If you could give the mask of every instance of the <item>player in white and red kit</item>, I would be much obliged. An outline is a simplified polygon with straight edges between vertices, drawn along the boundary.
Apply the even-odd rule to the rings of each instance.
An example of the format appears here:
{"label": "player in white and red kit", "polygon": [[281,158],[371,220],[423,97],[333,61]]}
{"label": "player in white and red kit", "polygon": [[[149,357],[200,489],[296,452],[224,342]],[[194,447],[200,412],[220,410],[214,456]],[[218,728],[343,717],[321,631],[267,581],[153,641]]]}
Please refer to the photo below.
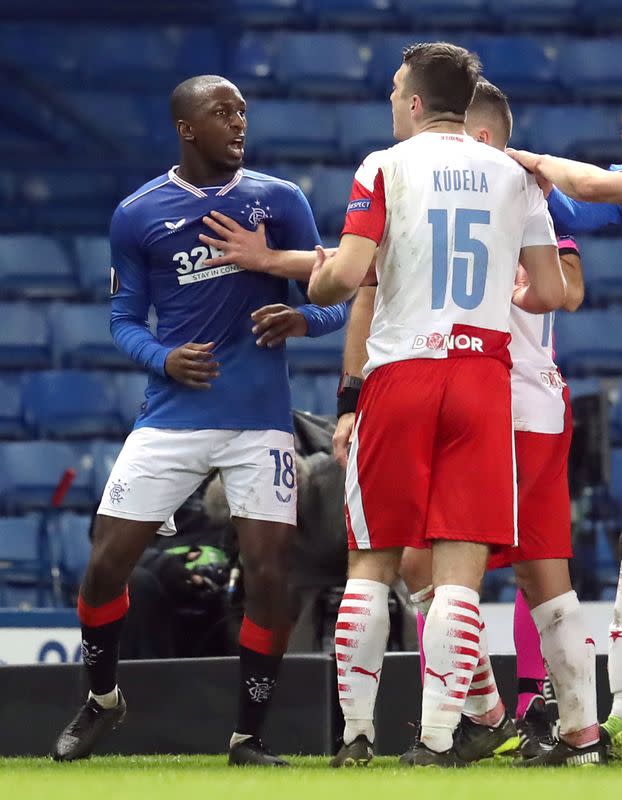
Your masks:
{"label": "player in white and red kit", "polygon": [[[532,764],[582,763],[587,758],[590,763],[602,762],[604,749],[599,740],[594,693],[594,645],[587,632],[569,576],[567,560],[572,554],[568,462],[572,433],[572,417],[568,390],[553,359],[553,314],[531,315],[513,306],[511,317],[512,395],[518,482],[519,547],[502,549],[492,554],[489,567],[514,565],[519,591],[515,602],[514,633],[517,655],[518,699],[516,714],[523,756],[540,755]],[[483,85],[477,91],[466,121],[469,134],[498,148],[504,148],[511,132],[511,114],[505,98],[496,97],[494,87]],[[562,742],[554,753],[544,753],[538,746],[538,739],[547,733],[541,682],[546,675],[542,652],[549,663],[550,674],[560,698]],[[561,236],[558,245],[567,282],[565,310],[575,311],[584,297],[583,275],[575,241]],[[566,745],[582,745],[581,753],[573,753]],[[526,279],[523,269],[519,267],[517,284]]]}
{"label": "player in white and red kit", "polygon": [[[520,399],[515,408],[515,426],[534,429],[518,445],[519,489],[519,527],[527,526],[527,536],[520,548],[507,548],[503,561],[529,559],[528,569],[523,570],[521,583],[529,589],[530,606],[539,606],[534,613],[546,623],[554,609],[546,602],[550,597],[556,600],[555,615],[563,619],[554,626],[564,631],[543,631],[556,674],[563,679],[560,691],[568,738],[578,741],[570,732],[594,732],[596,716],[593,676],[593,649],[585,643],[576,596],[570,590],[566,559],[570,552],[569,502],[565,467],[570,434],[562,391],[563,384],[551,359],[550,331],[544,336],[550,319],[544,316],[527,315],[513,305],[510,329],[516,338],[511,347],[517,365],[511,376]],[[480,657],[465,703],[463,720],[455,748],[468,760],[481,757],[488,748],[506,745],[507,731],[495,727],[501,720],[502,707],[482,642],[483,629],[480,634]],[[487,82],[481,82],[467,119],[467,131],[481,140],[502,148],[511,131],[511,115],[505,97]],[[370,290],[363,290],[354,307],[349,331],[344,358],[344,368],[357,374],[361,363],[369,322]],[[569,289],[565,305],[573,310],[581,303],[583,288],[579,259],[568,254],[574,245],[568,241],[562,242]],[[414,558],[403,559],[409,584],[424,586],[429,582],[429,559],[420,557],[427,551],[408,549]],[[336,453],[344,460],[349,420],[343,416],[336,435]],[[578,754],[568,747],[566,763],[572,763],[571,759],[595,761],[592,748],[584,749]],[[549,496],[548,514],[544,515],[537,482]],[[572,663],[575,670],[573,683],[564,672],[564,663]],[[419,593],[422,609],[432,593],[428,587]],[[540,515],[537,533],[530,529]],[[582,734],[583,743],[589,745],[591,741]],[[587,687],[582,684],[581,676],[588,681]],[[577,704],[575,692],[582,696]],[[538,648],[537,633],[533,630]]]}
{"label": "player in white and red kit", "polygon": [[440,43],[409,48],[394,80],[392,102],[397,146],[368,158],[357,173],[339,251],[312,276],[309,292],[321,305],[351,294],[361,282],[378,248],[376,270],[379,282],[368,350],[369,356],[346,477],[347,513],[350,552],[349,577],[338,619],[336,638],[341,703],[346,717],[345,747],[357,737],[373,738],[372,713],[375,691],[369,708],[357,703],[360,684],[381,668],[388,629],[387,598],[405,546],[432,544],[435,595],[428,617],[425,638],[428,665],[425,676],[421,735],[411,764],[459,765],[452,740],[480,653],[479,587],[491,545],[512,545],[515,534],[513,442],[508,350],[510,306],[519,256],[532,283],[514,297],[527,310],[545,311],[563,304],[566,288],[544,199],[534,180],[523,171],[515,171],[505,155],[464,135],[464,117],[478,78],[477,58],[460,48]]}
{"label": "player in white and red kit", "polygon": [[[489,566],[508,566],[511,562],[535,559],[567,559],[571,554],[570,505],[567,475],[567,465],[571,436],[571,414],[567,389],[552,359],[552,315],[531,315],[513,305],[510,320],[513,394],[515,386],[514,418],[518,489],[519,546],[499,550],[489,559]],[[541,743],[550,743],[549,727],[542,696],[542,683],[546,675],[540,647],[540,638],[523,595],[519,589],[514,618],[514,634],[517,656],[518,700],[516,715],[521,735],[520,749],[523,757],[542,754]],[[502,715],[503,707],[481,646],[482,630],[480,634],[480,660],[467,695],[459,738],[454,741],[461,757],[472,760],[510,751],[518,745],[516,730]],[[375,288],[360,289],[352,311],[344,355],[344,370],[349,377],[361,375],[367,358],[365,345],[373,312]],[[401,575],[412,589],[413,599],[423,623],[434,594],[431,584],[431,551],[407,548],[402,559]],[[568,287],[565,309],[574,310],[580,305],[583,295],[583,279],[577,247],[572,239],[565,237],[557,241]],[[335,455],[343,466],[347,463],[347,446],[354,422],[354,413],[348,413],[343,391],[338,406],[340,416],[335,438]],[[479,122],[492,129],[498,109],[488,103]],[[498,90],[486,83],[489,91],[498,93],[502,109],[508,103]],[[471,719],[479,722],[477,733],[468,723]],[[469,111],[466,128],[470,134],[472,116]],[[422,652],[422,679],[425,671],[425,659]]]}
{"label": "player in white and red kit", "polygon": [[[489,568],[504,567],[513,563],[525,581],[536,568],[541,581],[562,594],[572,590],[565,562],[572,556],[570,499],[568,481],[568,461],[572,435],[572,413],[568,389],[553,359],[553,332],[554,314],[532,315],[513,307],[511,321],[512,391],[518,483],[518,499],[519,543],[517,547],[503,549],[493,554],[489,561]],[[539,755],[550,742],[550,726],[545,699],[546,669],[542,655],[539,634],[529,609],[537,606],[541,597],[531,598],[530,604],[519,587],[516,595],[514,613],[514,637],[517,659],[517,690],[516,723],[521,735],[521,752],[524,757]],[[575,311],[583,301],[584,287],[580,258],[576,242],[568,236],[557,239],[561,260],[567,282],[566,310]],[[518,281],[524,280],[524,271],[519,266]],[[583,648],[583,640],[579,637],[578,646]]]}

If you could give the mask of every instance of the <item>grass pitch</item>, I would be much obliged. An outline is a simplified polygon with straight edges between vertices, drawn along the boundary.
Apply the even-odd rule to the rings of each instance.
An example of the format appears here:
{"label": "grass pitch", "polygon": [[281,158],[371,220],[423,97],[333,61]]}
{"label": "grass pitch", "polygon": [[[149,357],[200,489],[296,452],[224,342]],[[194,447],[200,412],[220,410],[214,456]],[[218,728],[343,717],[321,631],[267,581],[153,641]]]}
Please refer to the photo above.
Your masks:
{"label": "grass pitch", "polygon": [[619,796],[622,776],[622,761],[605,768],[591,767],[551,770],[518,770],[507,764],[502,766],[485,764],[453,771],[411,769],[400,767],[396,758],[378,758],[366,769],[328,769],[326,757],[292,757],[293,769],[227,768],[225,756],[137,756],[133,757],[95,757],[90,760],[66,764],[57,764],[48,759],[36,758],[0,759],[0,799],[5,800],[73,800],[140,800],[172,800],[201,797],[211,800],[333,800],[377,800],[420,797],[432,800],[511,800],[585,800],[586,796]]}

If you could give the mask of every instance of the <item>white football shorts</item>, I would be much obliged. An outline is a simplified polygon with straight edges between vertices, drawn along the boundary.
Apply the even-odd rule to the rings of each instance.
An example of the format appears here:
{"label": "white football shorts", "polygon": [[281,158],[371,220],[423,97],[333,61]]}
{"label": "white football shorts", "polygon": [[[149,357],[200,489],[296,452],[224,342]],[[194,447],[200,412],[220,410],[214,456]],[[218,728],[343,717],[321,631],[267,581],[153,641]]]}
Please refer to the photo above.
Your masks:
{"label": "white football shorts", "polygon": [[130,433],[110,473],[98,510],[103,515],[145,521],[164,521],[158,533],[170,536],[176,532],[172,515],[200,485],[212,468],[219,469],[232,516],[296,524],[297,487],[294,442],[292,433],[275,430],[177,430],[142,427]]}

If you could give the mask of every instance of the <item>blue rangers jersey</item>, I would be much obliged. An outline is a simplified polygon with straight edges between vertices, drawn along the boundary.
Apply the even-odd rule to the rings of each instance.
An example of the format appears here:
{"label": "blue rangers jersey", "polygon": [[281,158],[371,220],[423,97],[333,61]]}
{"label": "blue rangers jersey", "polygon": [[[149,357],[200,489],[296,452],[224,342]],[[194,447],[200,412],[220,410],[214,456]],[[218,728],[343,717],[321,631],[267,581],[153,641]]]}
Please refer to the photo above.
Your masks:
{"label": "blue rangers jersey", "polygon": [[[227,185],[197,188],[180,178],[175,169],[149,182],[119,204],[111,221],[112,287],[111,333],[119,348],[150,371],[145,403],[134,427],[259,430],[264,429],[292,430],[290,395],[285,347],[261,348],[256,345],[250,313],[265,305],[288,301],[288,280],[243,270],[234,264],[206,269],[204,260],[223,253],[213,252],[197,238],[206,230],[201,218],[216,209],[251,230],[264,222],[269,245],[273,248],[311,250],[320,241],[312,213],[305,196],[295,184],[241,168]],[[166,376],[164,365],[169,351],[190,341],[199,343],[216,342],[214,353],[220,364],[220,375],[207,391],[191,389]],[[330,307],[302,306],[311,336],[334,331],[345,324],[346,304]],[[158,327],[154,337],[147,322],[150,305],[154,305]]]}

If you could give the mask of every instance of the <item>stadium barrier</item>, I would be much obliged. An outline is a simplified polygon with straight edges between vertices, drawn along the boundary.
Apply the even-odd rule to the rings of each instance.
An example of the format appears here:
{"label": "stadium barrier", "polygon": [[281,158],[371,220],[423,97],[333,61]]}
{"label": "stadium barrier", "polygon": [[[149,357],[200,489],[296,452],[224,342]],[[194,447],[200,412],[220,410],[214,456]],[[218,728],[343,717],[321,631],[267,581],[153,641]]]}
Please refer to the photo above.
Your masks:
{"label": "stadium barrier", "polygon": [[[225,752],[234,725],[238,686],[237,658],[121,662],[119,681],[128,702],[128,720],[117,734],[110,736],[96,752],[100,754],[213,754]],[[78,664],[0,667],[3,689],[0,704],[0,756],[41,756],[49,753],[56,736],[67,723],[86,694],[82,669]],[[265,738],[276,752],[315,755],[332,753],[341,730],[334,659],[324,654],[286,656]],[[413,724],[420,718],[420,676],[418,655],[414,653],[390,653],[385,659],[377,707],[376,732],[376,753],[388,755],[402,753],[413,739]],[[514,709],[515,697],[514,679],[515,657],[506,655],[491,657],[501,692],[510,710]],[[597,655],[598,709],[601,720],[608,715],[610,704],[605,655]]]}

